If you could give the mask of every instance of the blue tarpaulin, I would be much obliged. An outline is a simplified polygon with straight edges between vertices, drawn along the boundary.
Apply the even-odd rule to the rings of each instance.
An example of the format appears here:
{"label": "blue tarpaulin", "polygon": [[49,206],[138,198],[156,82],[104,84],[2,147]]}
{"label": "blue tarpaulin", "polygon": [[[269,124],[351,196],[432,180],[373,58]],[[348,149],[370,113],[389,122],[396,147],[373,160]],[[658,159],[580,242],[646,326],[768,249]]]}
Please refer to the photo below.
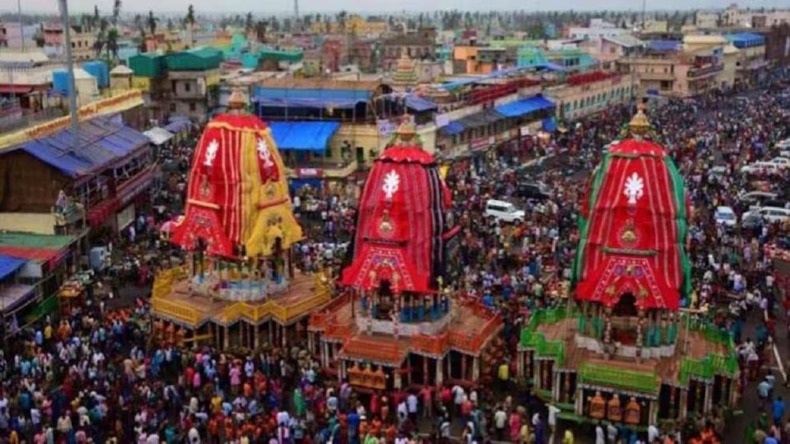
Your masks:
{"label": "blue tarpaulin", "polygon": [[172,118],[170,123],[163,128],[171,133],[176,134],[180,133],[180,132],[191,128],[192,124],[190,120],[180,120],[182,119],[174,120]]}
{"label": "blue tarpaulin", "polygon": [[519,117],[535,111],[550,109],[554,108],[555,104],[541,95],[537,95],[531,97],[495,107],[495,110],[506,117]]}
{"label": "blue tarpaulin", "polygon": [[413,94],[406,95],[405,103],[408,108],[414,111],[419,112],[434,110],[438,109],[438,107],[434,102]]}
{"label": "blue tarpaulin", "polygon": [[543,120],[542,125],[542,129],[547,132],[554,132],[557,128],[557,124],[555,120],[555,119],[550,117]]}
{"label": "blue tarpaulin", "polygon": [[79,123],[78,138],[74,145],[71,130],[63,130],[42,138],[33,140],[11,149],[24,151],[73,178],[107,167],[129,155],[141,148],[148,146],[149,140],[143,133],[105,117],[100,117]]}
{"label": "blue tarpaulin", "polygon": [[325,122],[308,122],[299,121],[295,122],[270,122],[269,126],[279,150],[294,150],[324,152],[328,145],[329,140],[340,127],[340,123],[331,121]]}
{"label": "blue tarpaulin", "polygon": [[27,260],[4,255],[0,255],[0,281],[6,278],[14,273],[26,263]]}
{"label": "blue tarpaulin", "polygon": [[289,189],[291,194],[294,195],[300,190],[304,187],[308,186],[316,190],[322,190],[322,180],[319,178],[294,178],[289,180]]}
{"label": "blue tarpaulin", "polygon": [[451,136],[459,134],[464,131],[464,125],[456,121],[452,121],[440,129],[441,133],[446,136]]}
{"label": "blue tarpaulin", "polygon": [[364,90],[352,90],[306,89],[272,88],[257,86],[253,94],[253,101],[264,107],[299,107],[322,108],[352,108],[360,103],[369,101],[372,95],[372,91]]}

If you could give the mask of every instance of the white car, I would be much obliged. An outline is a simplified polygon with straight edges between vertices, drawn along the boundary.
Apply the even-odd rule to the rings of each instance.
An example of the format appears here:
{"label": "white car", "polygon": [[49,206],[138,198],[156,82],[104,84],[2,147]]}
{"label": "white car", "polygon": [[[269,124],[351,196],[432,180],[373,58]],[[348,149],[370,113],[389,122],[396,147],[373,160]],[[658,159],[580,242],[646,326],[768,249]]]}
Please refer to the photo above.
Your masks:
{"label": "white car", "polygon": [[511,203],[505,201],[495,200],[488,200],[486,204],[485,215],[488,217],[493,217],[500,221],[510,223],[519,222],[523,222],[525,217],[525,211],[516,209],[516,207]]}
{"label": "white car", "polygon": [[767,174],[771,175],[776,174],[782,169],[779,165],[771,162],[762,161],[758,161],[744,166],[739,170],[743,174]]}
{"label": "white car", "polygon": [[714,218],[717,225],[728,227],[733,227],[737,224],[737,219],[736,215],[734,211],[731,207],[725,206],[721,206],[716,209],[714,214]]}
{"label": "white car", "polygon": [[773,158],[770,162],[771,163],[777,164],[780,168],[785,169],[790,168],[790,158],[782,157],[775,157],[777,158]]}
{"label": "white car", "polygon": [[742,194],[738,196],[738,200],[743,203],[750,205],[760,206],[763,201],[775,200],[778,198],[778,194],[770,192],[762,191],[750,191]]}
{"label": "white car", "polygon": [[784,223],[790,220],[790,209],[775,207],[763,207],[744,213],[742,216],[742,222],[748,219],[754,215],[758,215],[764,220],[770,223],[778,223],[776,222]]}
{"label": "white car", "polygon": [[781,149],[786,149],[790,148],[790,139],[784,139],[776,144],[775,147]]}

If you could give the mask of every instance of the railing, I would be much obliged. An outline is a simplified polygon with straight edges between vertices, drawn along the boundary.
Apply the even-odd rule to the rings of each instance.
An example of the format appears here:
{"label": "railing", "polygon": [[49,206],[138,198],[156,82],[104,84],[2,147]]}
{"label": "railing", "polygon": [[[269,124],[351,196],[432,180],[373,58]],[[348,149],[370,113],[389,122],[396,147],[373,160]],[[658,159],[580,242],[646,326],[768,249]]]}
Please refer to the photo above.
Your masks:
{"label": "railing", "polygon": [[200,316],[197,310],[160,298],[152,298],[152,305],[153,311],[163,314],[173,319],[183,321],[192,326],[196,326],[200,321]]}
{"label": "railing", "polygon": [[656,393],[660,386],[660,381],[655,373],[640,372],[631,370],[624,370],[598,365],[588,363],[584,363],[579,368],[578,374],[580,384],[598,385],[636,391],[644,393]]}
{"label": "railing", "polygon": [[722,375],[730,377],[734,377],[738,370],[738,364],[737,359],[734,354],[726,357],[716,354],[707,356],[699,360],[694,360],[686,358],[681,362],[679,381],[682,385],[688,385],[690,378],[693,377],[706,380],[712,380],[717,375]]}
{"label": "railing", "polygon": [[722,64],[712,65],[707,67],[701,68],[692,68],[688,70],[687,77],[690,78],[695,78],[700,77],[705,75],[719,72],[723,71],[724,65]]}
{"label": "railing", "polygon": [[360,337],[355,337],[344,342],[343,350],[344,354],[355,357],[364,357],[369,360],[388,363],[399,363],[403,359],[404,355],[398,346],[394,344],[386,342],[371,341]]}

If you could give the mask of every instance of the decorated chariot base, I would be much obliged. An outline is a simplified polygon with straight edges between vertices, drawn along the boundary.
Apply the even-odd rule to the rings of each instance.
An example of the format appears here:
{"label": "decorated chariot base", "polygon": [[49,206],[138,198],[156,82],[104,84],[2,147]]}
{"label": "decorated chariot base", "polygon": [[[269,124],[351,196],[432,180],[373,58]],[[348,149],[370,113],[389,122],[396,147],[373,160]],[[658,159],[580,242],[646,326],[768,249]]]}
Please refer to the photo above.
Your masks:
{"label": "decorated chariot base", "polygon": [[449,214],[451,196],[440,175],[434,158],[420,147],[413,128],[406,123],[397,130],[396,138],[376,160],[366,180],[361,199],[352,262],[343,270],[340,282],[345,294],[322,312],[311,315],[308,334],[310,348],[319,354],[324,369],[360,389],[377,390],[399,388],[414,385],[439,385],[448,382],[472,385],[492,381],[492,370],[504,362],[504,345],[497,334],[502,327],[502,320],[498,314],[480,305],[460,303],[442,282],[457,271],[447,268],[456,252],[454,245],[458,231]]}
{"label": "decorated chariot base", "polygon": [[590,179],[581,206],[579,221],[580,239],[572,272],[573,297],[567,307],[532,313],[529,325],[522,332],[518,355],[518,374],[531,382],[539,396],[558,405],[562,411],[559,417],[578,421],[603,420],[635,427],[708,414],[715,408],[731,408],[738,403],[739,366],[730,334],[713,327],[692,322],[692,314],[680,310],[680,300],[688,296],[691,286],[691,268],[685,251],[689,209],[682,179],[670,156],[654,140],[644,108],[640,107],[621,142],[611,145]]}
{"label": "decorated chariot base", "polygon": [[185,213],[173,232],[172,242],[188,251],[186,266],[164,271],[157,276],[152,295],[152,314],[163,321],[187,327],[184,341],[212,343],[220,349],[237,348],[255,349],[265,344],[286,346],[289,339],[305,329],[309,313],[330,301],[331,291],[327,278],[322,274],[308,275],[295,271],[292,265],[292,246],[304,237],[292,211],[284,165],[268,127],[263,121],[244,112],[245,105],[242,95],[235,91],[229,102],[230,113],[216,116],[207,126],[195,150],[190,172]]}

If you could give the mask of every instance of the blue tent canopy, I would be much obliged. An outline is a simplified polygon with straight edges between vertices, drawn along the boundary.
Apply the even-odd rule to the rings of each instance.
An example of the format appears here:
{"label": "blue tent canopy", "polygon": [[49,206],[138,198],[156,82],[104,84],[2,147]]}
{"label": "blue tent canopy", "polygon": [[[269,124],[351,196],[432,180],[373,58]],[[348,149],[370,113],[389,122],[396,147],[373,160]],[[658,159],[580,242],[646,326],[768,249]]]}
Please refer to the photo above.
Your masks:
{"label": "blue tent canopy", "polygon": [[405,103],[408,108],[414,111],[419,112],[434,110],[438,109],[438,106],[434,102],[413,94],[406,95]]}
{"label": "blue tent canopy", "polygon": [[253,94],[253,101],[264,107],[297,107],[320,108],[353,108],[359,103],[370,101],[373,92],[366,90],[352,90],[306,89],[272,88],[257,86]]}
{"label": "blue tent canopy", "polygon": [[0,255],[0,281],[6,278],[14,273],[26,263],[26,260],[9,256],[4,255]]}
{"label": "blue tent canopy", "polygon": [[441,133],[446,136],[451,136],[459,134],[464,131],[464,125],[456,121],[452,121],[440,129]]}
{"label": "blue tent canopy", "polygon": [[340,122],[300,122],[270,122],[269,125],[278,148],[283,151],[288,150],[321,152],[325,151],[332,136],[336,133],[340,126]]}
{"label": "blue tent canopy", "polygon": [[73,148],[73,138],[71,130],[63,130],[42,138],[29,141],[22,145],[12,148],[12,150],[22,150],[73,178],[94,171],[105,168],[131,154],[139,149],[148,145],[149,139],[143,133],[115,121],[110,118],[103,117],[89,120],[80,123],[78,129],[78,138],[76,142],[76,148]]}
{"label": "blue tent canopy", "polygon": [[541,95],[537,95],[531,97],[495,107],[496,111],[507,117],[519,117],[535,111],[550,109],[554,108],[555,104]]}
{"label": "blue tent canopy", "polygon": [[542,123],[542,129],[547,132],[553,132],[558,129],[557,128],[557,124],[555,119],[551,117],[544,119]]}
{"label": "blue tent canopy", "polygon": [[172,133],[176,134],[182,131],[191,128],[192,124],[190,120],[184,120],[180,119],[174,120],[172,118],[170,123],[163,128]]}

